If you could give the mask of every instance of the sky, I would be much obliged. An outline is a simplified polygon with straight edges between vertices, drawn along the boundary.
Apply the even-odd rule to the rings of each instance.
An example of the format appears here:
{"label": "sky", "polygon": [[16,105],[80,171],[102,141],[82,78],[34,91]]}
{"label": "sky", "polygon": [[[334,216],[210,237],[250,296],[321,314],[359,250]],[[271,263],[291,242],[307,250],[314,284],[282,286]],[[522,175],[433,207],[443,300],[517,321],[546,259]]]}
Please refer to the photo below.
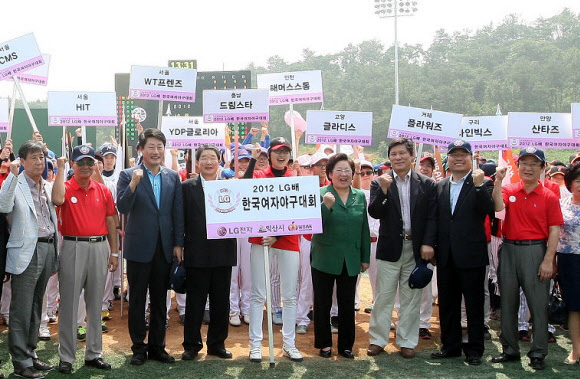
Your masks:
{"label": "sky", "polygon": [[[124,0],[75,1],[69,0],[31,0],[27,1],[4,1],[1,8],[0,43],[33,32],[42,53],[51,55],[48,85],[44,87],[27,84],[22,84],[27,100],[45,99],[47,91],[86,91],[103,92],[114,91],[114,73],[130,72],[131,65],[166,66],[169,59],[198,59],[198,71],[241,70],[250,64],[265,65],[269,57],[279,55],[288,62],[300,61],[302,49],[308,48],[319,54],[339,52],[348,45],[376,39],[389,46],[394,42],[394,19],[381,19],[374,14],[375,0],[218,0],[211,1],[183,0],[146,1]],[[450,32],[468,29],[474,31],[491,23],[498,25],[508,14],[515,14],[525,21],[530,23],[540,17],[548,18],[560,13],[566,6],[576,13],[580,13],[580,0],[417,0],[419,10],[413,17],[403,17],[398,19],[398,38],[400,44],[422,44],[427,48],[439,28]],[[0,81],[0,98],[12,95],[12,82]]]}

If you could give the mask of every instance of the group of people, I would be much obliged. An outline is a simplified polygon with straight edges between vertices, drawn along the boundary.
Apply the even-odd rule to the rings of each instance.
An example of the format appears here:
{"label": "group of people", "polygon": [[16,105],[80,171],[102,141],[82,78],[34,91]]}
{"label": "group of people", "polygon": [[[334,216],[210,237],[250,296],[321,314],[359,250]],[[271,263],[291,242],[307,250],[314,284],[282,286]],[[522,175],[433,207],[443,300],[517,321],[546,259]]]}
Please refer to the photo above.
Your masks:
{"label": "group of people", "polygon": [[[534,321],[533,338],[528,355],[533,369],[544,369],[548,346],[548,301],[551,280],[557,272],[570,314],[568,325],[574,348],[564,363],[575,364],[580,360],[580,155],[574,156],[569,167],[548,171],[562,177],[569,196],[561,199],[560,185],[541,179],[547,164],[543,150],[531,147],[521,149],[517,163],[521,182],[503,186],[506,167],[473,166],[474,153],[469,143],[459,139],[447,147],[447,177],[437,183],[431,178],[436,163],[432,157],[417,158],[413,141],[401,137],[388,144],[389,167],[380,164],[378,173],[357,146],[354,160],[326,145],[291,162],[292,144],[283,137],[270,138],[263,124],[261,142],[230,154],[208,144],[196,149],[194,174],[164,167],[166,138],[158,129],[146,129],[139,134],[138,157],[133,167],[115,172],[110,159],[105,168],[105,157],[117,153],[109,144],[96,151],[85,143],[75,147],[68,163],[64,156],[52,161],[40,137],[22,144],[16,158],[3,160],[7,168],[0,193],[0,239],[0,246],[7,249],[5,271],[11,278],[9,348],[16,376],[38,378],[54,367],[39,360],[35,352],[49,278],[58,271],[60,301],[58,314],[60,373],[72,374],[79,324],[87,315],[85,365],[105,370],[112,369],[102,355],[102,322],[109,298],[118,294],[115,276],[119,271],[120,250],[125,260],[129,295],[128,328],[132,343],[131,365],[143,365],[148,359],[170,364],[176,360],[165,349],[167,298],[171,269],[178,264],[186,268],[184,323],[183,360],[194,360],[203,348],[202,323],[209,322],[206,341],[207,354],[227,359],[233,354],[225,348],[229,325],[249,324],[250,362],[262,361],[262,328],[266,293],[271,285],[274,322],[282,326],[283,355],[296,362],[304,360],[295,343],[296,335],[306,333],[311,317],[314,322],[314,344],[322,358],[332,357],[333,332],[338,332],[337,353],[348,359],[354,358],[355,310],[360,308],[357,292],[360,274],[368,270],[373,294],[367,354],[372,357],[382,353],[389,340],[393,310],[397,308],[396,342],[403,358],[413,358],[420,338],[431,338],[428,324],[432,302],[431,277],[437,281],[442,348],[430,356],[436,360],[464,355],[468,365],[481,365],[488,331],[490,258],[494,259],[491,236],[503,241],[497,271],[501,304],[501,341],[504,351],[491,362],[506,362],[520,359],[518,319],[521,287]],[[296,175],[319,176],[323,233],[312,235],[288,235],[242,238],[207,239],[205,224],[205,182],[214,180],[288,177]],[[271,282],[267,284],[263,255],[269,253]],[[467,321],[467,338],[462,337],[462,317]],[[48,160],[56,174],[47,178]],[[12,153],[8,140],[1,154]],[[121,226],[119,214],[125,215],[127,221]],[[69,163],[73,174],[66,178]]]}

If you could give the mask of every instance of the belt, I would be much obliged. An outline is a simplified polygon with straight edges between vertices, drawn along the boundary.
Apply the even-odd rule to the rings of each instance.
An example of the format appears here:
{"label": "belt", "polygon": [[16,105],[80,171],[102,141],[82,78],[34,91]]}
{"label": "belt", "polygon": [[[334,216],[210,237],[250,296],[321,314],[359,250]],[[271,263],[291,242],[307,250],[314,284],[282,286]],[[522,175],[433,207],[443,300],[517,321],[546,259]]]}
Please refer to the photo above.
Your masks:
{"label": "belt", "polygon": [[54,243],[55,239],[53,234],[52,236],[44,237],[39,237],[37,240],[37,242],[48,243]]}
{"label": "belt", "polygon": [[97,242],[106,241],[108,236],[104,235],[103,236],[99,236],[81,237],[68,236],[64,236],[63,239],[66,240],[81,242]]}
{"label": "belt", "polygon": [[515,245],[537,245],[546,244],[546,240],[542,239],[522,240],[515,240],[505,239],[504,237],[504,243]]}
{"label": "belt", "polygon": [[377,242],[378,238],[379,237],[370,237],[371,244],[373,242]]}
{"label": "belt", "polygon": [[404,231],[402,235],[401,235],[403,238],[403,240],[411,241],[412,240],[412,236],[407,234]]}

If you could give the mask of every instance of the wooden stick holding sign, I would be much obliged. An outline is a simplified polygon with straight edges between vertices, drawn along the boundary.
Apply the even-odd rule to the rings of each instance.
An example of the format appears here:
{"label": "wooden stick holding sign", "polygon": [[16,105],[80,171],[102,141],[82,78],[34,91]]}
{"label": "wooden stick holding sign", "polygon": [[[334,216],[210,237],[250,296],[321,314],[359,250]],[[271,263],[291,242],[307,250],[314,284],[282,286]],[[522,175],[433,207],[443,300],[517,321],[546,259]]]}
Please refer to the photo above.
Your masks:
{"label": "wooden stick holding sign", "polygon": [[7,135],[7,140],[10,140],[12,131],[14,115],[15,111],[15,104],[17,93],[17,89],[15,85],[13,88],[13,92],[11,100],[11,104],[9,112],[9,125]]}
{"label": "wooden stick holding sign", "polygon": [[273,330],[272,321],[271,298],[270,268],[269,259],[269,246],[263,246],[264,260],[265,281],[266,293],[267,322],[268,330],[269,353],[269,357],[270,367],[274,367],[275,365],[274,351]]}
{"label": "wooden stick holding sign", "polygon": [[290,117],[290,125],[291,133],[292,153],[291,151],[293,162],[297,161],[296,160],[297,153],[296,150],[296,134],[295,130],[294,113],[293,103],[289,103]]}
{"label": "wooden stick holding sign", "polygon": [[18,79],[17,76],[13,76],[13,80],[16,87],[20,95],[20,97],[22,101],[26,112],[33,129],[33,132],[38,132],[38,129],[35,122],[28,104],[26,100]]}

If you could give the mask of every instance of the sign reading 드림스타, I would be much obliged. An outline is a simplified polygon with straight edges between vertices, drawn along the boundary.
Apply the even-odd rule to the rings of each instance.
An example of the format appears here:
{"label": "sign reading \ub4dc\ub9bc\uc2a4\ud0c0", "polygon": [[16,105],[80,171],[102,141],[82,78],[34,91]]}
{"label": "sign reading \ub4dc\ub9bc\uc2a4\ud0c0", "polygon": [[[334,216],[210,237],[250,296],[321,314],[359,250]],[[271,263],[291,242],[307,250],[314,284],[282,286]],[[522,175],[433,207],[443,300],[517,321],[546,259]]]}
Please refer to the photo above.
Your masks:
{"label": "sign reading \ub4dc\ub9bc\uc2a4\ud0c0", "polygon": [[246,180],[224,180],[206,181],[204,185],[207,235],[211,239],[238,237],[254,237],[305,234],[322,233],[320,190],[317,178],[309,175],[304,177],[288,177]]}
{"label": "sign reading \ub4dc\ub9bc\uc2a4\ud0c0", "polygon": [[503,116],[463,117],[459,137],[471,144],[473,150],[478,151],[494,151],[508,149],[507,138],[508,116]]}
{"label": "sign reading \ub4dc\ub9bc\uc2a4\ud0c0", "polygon": [[24,72],[45,64],[35,39],[34,34],[31,33],[0,44],[0,79],[9,79],[16,75],[17,76]]}
{"label": "sign reading \ub4dc\ub9bc\uc2a4\ud0c0", "polygon": [[508,112],[508,136],[510,148],[533,146],[539,148],[550,148],[567,149],[580,147],[580,140],[573,138],[572,129],[572,115],[569,113],[543,113],[521,112]]}
{"label": "sign reading \ub4dc\ub9bc\uc2a4\ud0c0", "polygon": [[179,116],[162,116],[161,130],[165,134],[167,141],[166,147],[173,149],[194,149],[205,144],[210,144],[222,149],[225,144],[225,131],[227,126],[225,123],[221,124],[215,123],[204,123],[202,117]]}
{"label": "sign reading \ub4dc\ub9bc\uc2a4\ud0c0", "polygon": [[129,88],[129,97],[133,99],[138,99],[166,101],[195,102],[197,70],[184,68],[162,67],[136,66],[132,66],[131,70]]}
{"label": "sign reading \ub4dc\ub9bc\uc2a4\ud0c0", "polygon": [[314,103],[323,101],[323,97],[322,74],[320,70],[306,71],[278,73],[261,74],[257,75],[257,88],[269,89],[269,99],[270,105],[279,105],[305,103]]}
{"label": "sign reading \ub4dc\ub9bc\uc2a4\ud0c0", "polygon": [[0,132],[8,132],[9,122],[9,99],[0,99]]}
{"label": "sign reading \ub4dc\ub9bc\uc2a4\ud0c0", "polygon": [[48,91],[48,126],[117,126],[116,99],[116,94],[113,92],[52,92]]}
{"label": "sign reading \ub4dc\ub9bc\uc2a4\ud0c0", "polygon": [[269,114],[268,91],[263,89],[235,89],[231,90],[204,90],[203,95],[203,109],[204,121],[208,123],[255,122],[267,122],[269,119]]}
{"label": "sign reading \ub4dc\ub9bc\uc2a4\ud0c0", "polygon": [[445,112],[397,105],[393,105],[388,134],[388,138],[394,139],[403,137],[411,139],[416,142],[431,144],[445,148],[452,142],[458,139],[461,128],[461,123],[463,115],[459,114]]}
{"label": "sign reading \ub4dc\ub9bc\uc2a4\ud0c0", "polygon": [[362,145],[366,146],[371,145],[372,139],[372,112],[330,111],[320,111],[308,110],[307,115],[306,144],[333,144]]}

